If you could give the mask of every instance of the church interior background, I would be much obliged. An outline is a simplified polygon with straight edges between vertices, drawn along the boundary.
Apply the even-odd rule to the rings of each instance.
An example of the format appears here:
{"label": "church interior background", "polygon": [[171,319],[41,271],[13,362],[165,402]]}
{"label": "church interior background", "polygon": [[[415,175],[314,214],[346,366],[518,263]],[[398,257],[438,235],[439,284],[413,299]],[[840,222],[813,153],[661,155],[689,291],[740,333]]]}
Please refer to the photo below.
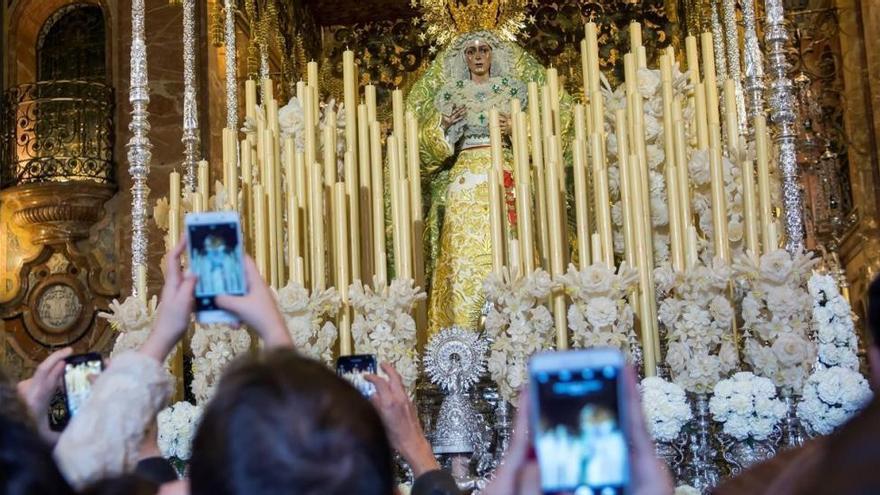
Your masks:
{"label": "church interior background", "polygon": [[[247,81],[254,81],[262,101],[266,96],[263,80],[270,80],[278,107],[301,93],[300,80],[320,87],[320,102],[346,100],[345,59],[351,52],[356,66],[356,105],[365,86],[372,85],[383,150],[395,126],[394,90],[399,89],[408,99],[444,48],[422,7],[433,2],[397,0],[2,0],[0,143],[0,365],[24,378],[51,349],[70,344],[78,351],[110,353],[119,335],[118,319],[100,317],[101,312],[123,312],[113,301],[123,301],[140,287],[151,296],[162,288],[162,261],[168,239],[172,172],[191,173],[201,182],[201,160],[213,182],[229,173],[225,129],[230,125],[229,50],[235,50],[232,68],[235,91],[233,125],[256,126],[248,108]],[[803,195],[803,246],[819,260],[814,269],[831,275],[852,309],[863,357],[865,289],[880,268],[880,224],[880,36],[880,4],[867,0],[775,0],[785,8],[787,70],[796,116],[794,128],[799,189]],[[610,90],[626,81],[625,55],[634,45],[631,24],[637,21],[648,68],[659,68],[668,46],[674,47],[674,61],[683,72],[688,65],[686,39],[707,31],[723,42],[716,58],[745,52],[744,3],[754,3],[761,49],[765,54],[765,3],[751,0],[531,0],[514,3],[522,17],[513,42],[545,68],[555,68],[563,103],[581,102],[587,86],[581,48],[587,21],[598,26],[598,65]],[[152,147],[148,173],[143,178],[148,196],[143,217],[131,214],[137,180],[132,161],[132,9],[142,8],[149,94],[147,135]],[[170,365],[179,379],[178,400],[198,400],[200,393],[193,391],[194,365],[206,353],[193,338]],[[416,297],[413,304],[419,353],[429,339],[427,304]],[[133,234],[149,240],[142,268],[132,265]],[[498,1],[452,0],[451,4],[498,9]],[[190,40],[182,34],[188,8],[192,31]],[[238,142],[253,129],[243,129],[232,141],[233,157]],[[781,223],[788,213],[779,204],[773,213]],[[574,202],[561,203],[570,209],[568,224],[574,224]],[[333,224],[328,220],[328,239],[337,240]],[[210,208],[216,198],[207,194],[201,206]],[[195,72],[183,69],[187,51]],[[275,287],[281,289],[287,280],[278,272]],[[725,4],[733,6],[733,19],[725,19]],[[388,256],[394,250],[388,226]],[[274,239],[284,252],[287,240]],[[737,59],[736,76],[745,81]],[[290,224],[278,213],[278,226]],[[567,244],[574,246],[574,226]],[[243,344],[226,342],[234,350]]]}

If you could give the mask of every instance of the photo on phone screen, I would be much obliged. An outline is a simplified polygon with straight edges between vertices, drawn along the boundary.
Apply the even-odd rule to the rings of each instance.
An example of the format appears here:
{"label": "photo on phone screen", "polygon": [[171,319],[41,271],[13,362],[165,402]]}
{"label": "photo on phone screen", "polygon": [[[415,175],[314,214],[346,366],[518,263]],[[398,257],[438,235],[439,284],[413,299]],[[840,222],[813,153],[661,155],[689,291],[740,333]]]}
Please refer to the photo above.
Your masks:
{"label": "photo on phone screen", "polygon": [[533,372],[533,393],[537,400],[537,410],[534,439],[540,469],[542,490],[546,494],[569,493],[576,495],[621,495],[625,493],[629,475],[628,449],[621,419],[619,388],[620,367],[612,365],[552,370],[537,370]]}
{"label": "photo on phone screen", "polygon": [[337,375],[348,381],[363,395],[369,398],[375,393],[375,386],[364,378],[364,374],[376,374],[377,370],[376,360],[374,355],[353,355],[349,356],[342,356],[337,359],[336,367]]}
{"label": "photo on phone screen", "polygon": [[187,225],[190,247],[190,270],[199,277],[195,290],[196,312],[218,311],[214,301],[214,296],[225,294],[242,295],[246,293],[246,286],[243,263],[243,252],[240,239],[238,222],[231,221],[222,223],[192,223]]}
{"label": "photo on phone screen", "polygon": [[68,414],[71,418],[75,416],[90,396],[93,380],[103,371],[103,365],[100,355],[92,353],[72,356],[65,359],[64,386]]}

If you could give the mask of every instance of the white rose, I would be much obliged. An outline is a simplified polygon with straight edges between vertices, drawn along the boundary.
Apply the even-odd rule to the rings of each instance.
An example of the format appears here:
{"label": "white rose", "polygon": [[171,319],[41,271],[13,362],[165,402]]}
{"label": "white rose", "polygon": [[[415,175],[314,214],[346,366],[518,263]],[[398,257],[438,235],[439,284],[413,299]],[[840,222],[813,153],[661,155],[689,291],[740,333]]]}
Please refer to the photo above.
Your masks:
{"label": "white rose", "polygon": [[618,314],[616,303],[607,297],[598,297],[590,300],[587,304],[586,315],[587,319],[594,328],[601,328],[613,324],[617,318]]}
{"label": "white rose", "polygon": [[783,334],[778,336],[772,347],[773,353],[779,361],[782,366],[789,367],[800,365],[809,358],[809,344],[802,338],[792,334]]}
{"label": "white rose", "polygon": [[689,174],[691,179],[697,187],[698,186],[708,184],[711,178],[709,163],[709,159],[708,150],[698,150],[692,154],[690,162],[688,164]]}
{"label": "white rose", "polygon": [[778,249],[770,252],[762,256],[760,260],[760,264],[761,276],[768,281],[772,283],[779,284],[785,283],[792,273],[793,263],[791,256],[788,252],[782,249]]}

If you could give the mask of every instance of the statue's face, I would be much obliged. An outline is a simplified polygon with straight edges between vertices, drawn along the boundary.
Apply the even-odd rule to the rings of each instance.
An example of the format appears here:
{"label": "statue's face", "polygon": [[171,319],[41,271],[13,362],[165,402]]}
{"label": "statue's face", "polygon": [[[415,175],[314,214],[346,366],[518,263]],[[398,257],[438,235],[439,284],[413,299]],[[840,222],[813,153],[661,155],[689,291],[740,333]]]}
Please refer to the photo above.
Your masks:
{"label": "statue's face", "polygon": [[484,41],[476,40],[466,47],[464,53],[470,73],[474,76],[483,76],[489,74],[492,61],[492,47]]}

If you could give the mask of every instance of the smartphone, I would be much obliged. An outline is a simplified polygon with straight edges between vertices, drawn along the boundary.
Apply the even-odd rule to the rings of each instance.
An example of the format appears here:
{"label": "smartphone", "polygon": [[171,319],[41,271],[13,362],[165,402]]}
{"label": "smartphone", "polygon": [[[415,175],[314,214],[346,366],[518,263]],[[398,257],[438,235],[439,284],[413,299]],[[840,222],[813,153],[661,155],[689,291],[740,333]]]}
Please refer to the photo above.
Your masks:
{"label": "smartphone", "polygon": [[103,361],[100,355],[96,353],[87,353],[69,356],[65,360],[65,368],[63,382],[68,417],[73,418],[88,399],[91,393],[93,380],[103,371]]}
{"label": "smartphone", "polygon": [[597,349],[542,353],[534,356],[529,363],[532,438],[539,461],[542,494],[615,495],[628,493],[630,475],[628,443],[626,438],[621,375],[624,364],[624,356],[616,349],[597,348]]}
{"label": "smartphone", "polygon": [[222,294],[243,295],[247,293],[246,281],[243,258],[244,254],[239,214],[235,212],[207,212],[186,214],[185,221],[191,272],[199,277],[194,292],[197,322],[205,324],[235,324],[239,322],[236,316],[215,306],[215,297]]}
{"label": "smartphone", "polygon": [[377,370],[376,357],[371,354],[366,354],[362,355],[357,355],[341,356],[337,358],[336,365],[337,375],[347,380],[363,395],[368,398],[372,396],[375,392],[375,386],[364,378],[364,374],[376,374]]}

